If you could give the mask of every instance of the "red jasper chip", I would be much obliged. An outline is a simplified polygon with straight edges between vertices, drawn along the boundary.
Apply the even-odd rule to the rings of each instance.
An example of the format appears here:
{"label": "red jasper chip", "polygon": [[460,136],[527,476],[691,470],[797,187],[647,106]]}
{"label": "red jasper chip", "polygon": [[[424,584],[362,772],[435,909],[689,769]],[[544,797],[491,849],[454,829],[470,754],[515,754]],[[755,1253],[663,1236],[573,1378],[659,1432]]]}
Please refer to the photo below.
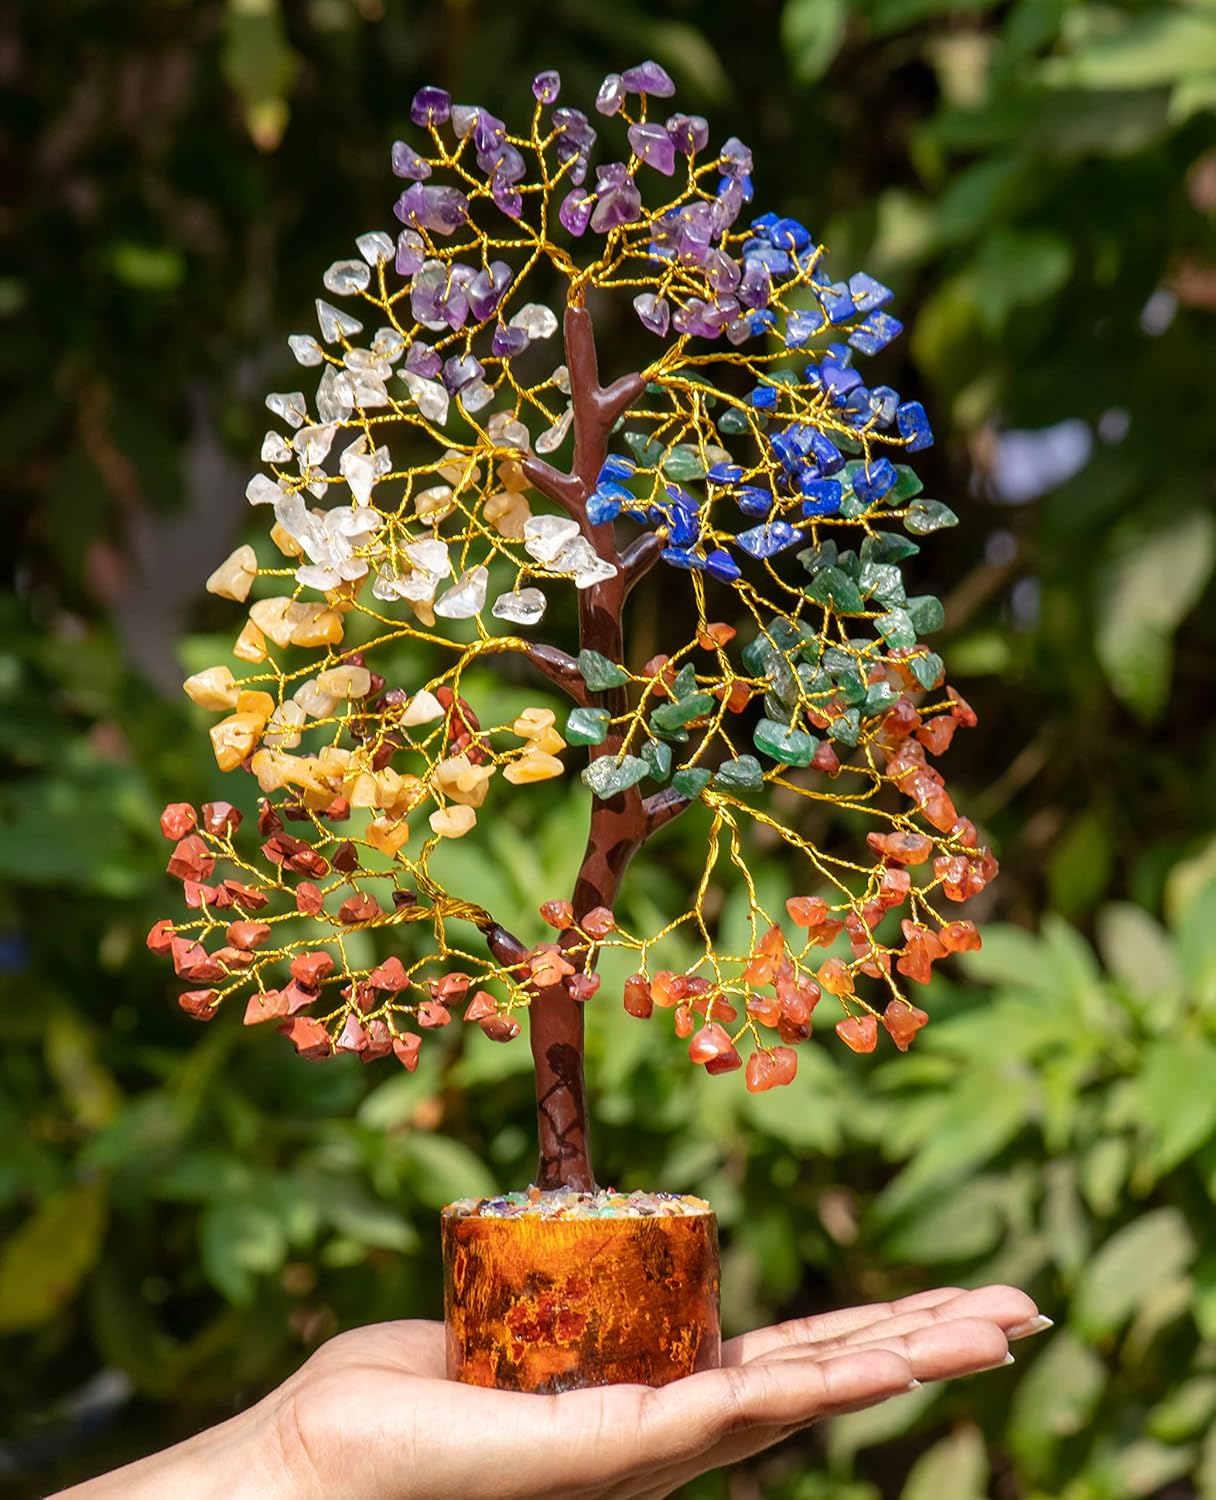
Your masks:
{"label": "red jasper chip", "polygon": [[[340,822],[345,821],[349,818],[351,809],[348,799],[337,795],[321,813],[320,816],[331,822]],[[391,1051],[391,1036],[389,1046]]]}
{"label": "red jasper chip", "polygon": [[694,1012],[688,1005],[680,1004],[675,1007],[673,1019],[675,1034],[682,1039],[686,1039],[692,1035],[697,1026],[697,1019]]}
{"label": "red jasper chip", "polygon": [[854,982],[848,966],[839,958],[833,957],[826,960],[817,972],[821,987],[837,997],[854,994]]}
{"label": "red jasper chip", "polygon": [[699,1014],[705,1016],[712,1014],[713,1019],[729,1023],[737,1019],[738,1013],[736,1006],[721,993],[695,997],[692,1001],[692,1008]]}
{"label": "red jasper chip", "polygon": [[372,988],[392,993],[398,992],[405,988],[409,982],[407,973],[400,959],[394,955],[389,957],[371,971],[367,977],[367,982]]}
{"label": "red jasper chip", "polygon": [[470,984],[470,976],[460,971],[453,971],[441,977],[432,987],[433,998],[449,1005],[460,1002],[466,995]]}
{"label": "red jasper chip", "polygon": [[183,883],[183,895],[185,903],[189,909],[200,909],[217,903],[219,891],[216,887],[187,878]]}
{"label": "red jasper chip", "polygon": [[334,962],[332,955],[324,951],[312,951],[295,955],[291,962],[290,969],[292,977],[302,985],[312,989],[319,987],[333,972]]}
{"label": "red jasper chip", "polygon": [[907,870],[886,868],[880,878],[878,898],[884,908],[893,908],[903,904],[911,891],[911,877]]}
{"label": "red jasper chip", "polygon": [[171,803],[166,806],[160,816],[160,827],[163,835],[168,839],[181,840],[197,826],[197,819],[193,807],[185,803]]}
{"label": "red jasper chip", "polygon": [[877,1018],[872,1015],[847,1017],[836,1023],[835,1030],[840,1039],[852,1050],[857,1053],[869,1053],[874,1051],[877,1043]]}
{"label": "red jasper chip", "polygon": [[334,1045],[336,1051],[351,1053],[360,1053],[366,1050],[370,1042],[368,1032],[354,1014],[348,1014],[343,1027]]}
{"label": "red jasper chip", "polygon": [[508,1016],[501,1015],[483,1019],[478,1023],[482,1031],[490,1040],[504,1043],[512,1040],[519,1035],[521,1029],[519,1023]]}
{"label": "red jasper chip", "polygon": [[574,925],[574,916],[572,903],[568,900],[546,900],[539,908],[539,914],[546,923],[559,931],[566,931]]}
{"label": "red jasper chip", "polygon": [[715,1022],[710,1022],[700,1028],[691,1039],[688,1051],[691,1062],[707,1065],[725,1059],[727,1067],[718,1067],[713,1071],[725,1071],[742,1066],[742,1060],[724,1027]]}
{"label": "red jasper chip", "polygon": [[261,993],[255,993],[249,997],[243,1019],[243,1024],[247,1026],[258,1024],[265,1021],[284,1018],[289,1014],[288,1000],[285,992],[281,990],[269,990]]}
{"label": "red jasper chip", "polygon": [[367,893],[360,892],[344,901],[338,909],[338,920],[348,924],[356,924],[372,921],[383,914],[375,898]]}
{"label": "red jasper chip", "polygon": [[147,935],[146,945],[151,952],[160,955],[170,954],[175,929],[170,919],[161,919],[152,926]]}
{"label": "red jasper chip", "polygon": [[269,897],[265,892],[233,880],[224,880],[223,885],[224,891],[232,898],[228,904],[236,904],[250,910],[260,910],[268,904]]}
{"label": "red jasper chip", "polygon": [[178,1001],[180,1008],[193,1018],[202,1022],[209,1022],[214,1019],[218,1009],[216,992],[211,988],[181,993]]}
{"label": "red jasper chip", "polygon": [[572,999],[581,1003],[587,1002],[596,994],[600,987],[601,981],[599,974],[578,973],[568,977],[565,982],[565,986]]}
{"label": "red jasper chip", "polygon": [[259,802],[258,829],[259,833],[264,836],[280,832],[283,826],[282,822],[275,808],[265,798]]}
{"label": "red jasper chip", "polygon": [[392,1043],[392,1051],[402,1065],[409,1073],[416,1070],[421,1041],[417,1035],[409,1034],[396,1037]]}
{"label": "red jasper chip", "polygon": [[319,915],[324,907],[324,899],[322,893],[318,887],[310,882],[301,881],[296,889],[296,902],[297,908],[302,914],[314,916]]}
{"label": "red jasper chip", "polygon": [[885,735],[896,738],[905,738],[919,727],[921,720],[915,705],[907,697],[900,697],[885,714],[882,723],[882,730]]}
{"label": "red jasper chip", "polygon": [[448,1025],[451,1020],[451,1014],[446,1006],[436,1000],[425,1000],[417,1007],[416,1018],[417,1024],[424,1029],[435,1029]]}
{"label": "red jasper chip", "polygon": [[916,731],[916,738],[933,755],[943,754],[949,747],[960,722],[950,714],[942,714],[925,721]]}
{"label": "red jasper chip", "polygon": [[497,1005],[494,998],[488,991],[478,989],[464,1010],[464,1018],[465,1022],[478,1021],[497,1015]]}
{"label": "red jasper chip", "polygon": [[293,980],[282,991],[287,1016],[294,1015],[318,999],[320,991]]}
{"label": "red jasper chip", "polygon": [[280,1023],[277,1029],[290,1040],[300,1056],[310,1060],[320,1060],[332,1056],[332,1047],[329,1035],[322,1023],[306,1016],[295,1016],[290,1019]]}
{"label": "red jasper chip", "polygon": [[783,1086],[791,1083],[796,1075],[798,1064],[797,1054],[791,1047],[780,1046],[773,1049],[772,1055],[774,1067],[774,1074],[773,1081],[776,1086]]}
{"label": "red jasper chip", "polygon": [[348,840],[339,844],[335,849],[331,857],[334,868],[344,873],[350,873],[359,867],[358,854],[354,844]]}
{"label": "red jasper chip", "polygon": [[752,1092],[759,1092],[791,1083],[797,1072],[797,1054],[791,1047],[781,1046],[771,1050],[761,1049],[752,1053],[748,1060],[745,1079],[747,1089]]}
{"label": "red jasper chip", "polygon": [[228,801],[214,801],[203,804],[201,811],[204,829],[209,833],[218,837],[229,837],[239,829],[244,815]]}
{"label": "red jasper chip", "polygon": [[212,955],[215,962],[220,965],[225,973],[229,974],[247,969],[254,961],[254,955],[250,952],[230,946],[223,946]]}
{"label": "red jasper chip", "polygon": [[271,927],[265,923],[240,920],[229,924],[226,930],[226,939],[231,946],[240,949],[250,950],[262,946],[271,936]]}
{"label": "red jasper chip", "polygon": [[928,1023],[929,1017],[925,1012],[901,999],[895,999],[888,1004],[882,1016],[882,1023],[901,1052],[906,1052],[919,1030]]}
{"label": "red jasper chip", "polygon": [[170,947],[175,972],[181,977],[206,981],[225,978],[223,969],[213,961],[201,944],[191,938],[175,937],[171,938]]}
{"label": "red jasper chip", "polygon": [[616,925],[615,917],[609,908],[602,906],[597,906],[588,911],[582,920],[581,925],[584,931],[590,936],[597,939],[602,938],[615,929]]}
{"label": "red jasper chip", "polygon": [[655,974],[650,985],[650,993],[653,1003],[662,1008],[670,1008],[678,1003],[686,993],[687,983],[686,976],[663,970]]}
{"label": "red jasper chip", "polygon": [[212,874],[215,868],[215,860],[209,853],[206,845],[198,834],[188,834],[178,842],[167,864],[168,873],[178,878],[202,882]]}
{"label": "red jasper chip", "polygon": [[810,763],[811,769],[833,776],[840,772],[841,764],[838,754],[830,743],[825,740],[820,742]]}
{"label": "red jasper chip", "polygon": [[950,837],[958,843],[966,847],[975,848],[978,844],[978,836],[974,823],[968,818],[962,816],[950,830]]}
{"label": "red jasper chip", "polygon": [[627,979],[624,986],[623,1005],[627,1013],[639,1019],[647,1019],[652,1015],[654,1007],[650,986],[642,974],[634,974]]}
{"label": "red jasper chip", "polygon": [[778,1033],[782,1042],[793,1046],[810,1039],[813,1033],[813,1027],[810,1019],[802,1023],[794,1023],[783,1015],[778,1025]]}
{"label": "red jasper chip", "polygon": [[393,1039],[385,1019],[377,1017],[367,1024],[368,1045],[359,1054],[362,1062],[367,1063],[390,1054],[393,1049]]}

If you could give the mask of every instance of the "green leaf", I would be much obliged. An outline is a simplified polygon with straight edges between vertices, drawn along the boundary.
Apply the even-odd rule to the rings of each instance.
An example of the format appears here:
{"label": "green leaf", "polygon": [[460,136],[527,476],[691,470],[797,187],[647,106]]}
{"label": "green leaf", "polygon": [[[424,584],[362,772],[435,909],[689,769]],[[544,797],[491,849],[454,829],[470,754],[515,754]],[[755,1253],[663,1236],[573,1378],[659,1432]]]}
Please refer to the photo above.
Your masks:
{"label": "green leaf", "polygon": [[1166,1443],[1178,1443],[1205,1433],[1216,1418],[1216,1374],[1203,1374],[1184,1381],[1164,1396],[1150,1411],[1145,1422],[1146,1435]]}
{"label": "green leaf", "polygon": [[1196,509],[1178,514],[1170,524],[1126,538],[1099,577],[1095,647],[1114,692],[1145,721],[1154,721],[1164,708],[1168,692],[1172,634],[1199,598],[1216,562],[1216,521],[1209,512]]}
{"label": "green leaf", "polygon": [[1099,1249],[1081,1274],[1073,1301],[1072,1324],[1080,1334],[1097,1338],[1115,1331],[1136,1312],[1149,1288],[1166,1284],[1181,1276],[1190,1265],[1195,1252],[1194,1238],[1179,1210],[1168,1207],[1150,1211],[1119,1230]]}
{"label": "green leaf", "polygon": [[1061,235],[1044,231],[998,230],[987,238],[974,262],[977,304],[981,319],[994,332],[1003,328],[1020,307],[1043,304],[1067,282],[1072,266],[1073,254],[1068,240]]}
{"label": "green leaf", "polygon": [[844,0],[786,0],[781,15],[780,29],[783,49],[789,61],[791,73],[797,82],[804,84],[815,82],[827,71],[842,42],[847,20],[847,6]]}
{"label": "green leaf", "polygon": [[199,1251],[204,1272],[213,1285],[230,1301],[239,1306],[248,1306],[254,1300],[257,1276],[275,1272],[280,1268],[287,1255],[287,1239],[277,1215],[253,1199],[214,1202],[204,1210],[199,1227]]}
{"label": "green leaf", "polygon": [[1007,1433],[1010,1450],[1026,1465],[1032,1478],[1045,1475],[1055,1448],[1064,1439],[1082,1432],[1092,1420],[1108,1379],[1106,1362],[1084,1344],[1067,1328],[1052,1334],[1014,1391]]}
{"label": "green leaf", "polygon": [[31,1328],[49,1320],[71,1301],[100,1254],[107,1218],[106,1198],[103,1185],[99,1182],[65,1189],[49,1197],[9,1236],[0,1251],[0,1332]]}
{"label": "green leaf", "polygon": [[900,1500],[983,1500],[987,1493],[989,1466],[986,1446],[980,1430],[968,1422],[959,1426],[948,1436],[937,1443],[916,1461],[901,1492]]}
{"label": "green leaf", "polygon": [[449,1136],[413,1130],[405,1141],[405,1155],[410,1167],[411,1186],[419,1201],[437,1210],[457,1198],[492,1196],[496,1190],[494,1178],[481,1160],[467,1146]]}
{"label": "green leaf", "polygon": [[1100,90],[1147,89],[1175,84],[1181,76],[1209,73],[1216,68],[1216,15],[1182,7],[1154,6],[1134,15],[1121,15],[1116,30],[1104,29],[1084,38],[1070,55],[1048,59],[1042,66],[1042,77],[1049,85]]}
{"label": "green leaf", "polygon": [[874,1407],[834,1418],[828,1425],[826,1437],[829,1459],[833,1467],[846,1466],[857,1452],[888,1442],[910,1430],[937,1399],[939,1393],[931,1382],[920,1389],[882,1402]]}
{"label": "green leaf", "polygon": [[1216,1133],[1216,1047],[1201,1037],[1183,1038],[1166,1037],[1149,1043],[1132,1085],[1138,1108],[1151,1142],[1147,1165],[1155,1177],[1164,1176]]}
{"label": "green leaf", "polygon": [[1112,873],[1114,853],[1110,832],[1110,819],[1099,807],[1084,808],[1068,825],[1055,844],[1047,868],[1048,886],[1052,907],[1068,917],[1081,917],[1091,910],[1106,889]]}

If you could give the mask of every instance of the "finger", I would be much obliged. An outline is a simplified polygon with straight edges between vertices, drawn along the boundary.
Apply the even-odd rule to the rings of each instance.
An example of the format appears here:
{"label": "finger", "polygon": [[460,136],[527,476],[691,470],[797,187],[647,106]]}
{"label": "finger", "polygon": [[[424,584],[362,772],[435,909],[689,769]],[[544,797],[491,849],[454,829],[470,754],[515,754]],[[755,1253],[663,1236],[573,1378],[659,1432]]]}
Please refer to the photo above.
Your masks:
{"label": "finger", "polygon": [[739,1364],[786,1345],[804,1345],[839,1338],[887,1317],[950,1300],[960,1295],[961,1288],[947,1287],[918,1293],[895,1301],[870,1304],[792,1320],[747,1333],[727,1341],[722,1350],[722,1365]]}
{"label": "finger", "polygon": [[936,1324],[965,1319],[978,1319],[995,1324],[1009,1335],[1010,1331],[1025,1327],[1035,1321],[1035,1305],[1029,1297],[1014,1288],[999,1286],[990,1286],[961,1294],[935,1305],[925,1306],[875,1321],[836,1339],[815,1341],[816,1352],[847,1348],[881,1339],[885,1343],[897,1336]]}
{"label": "finger", "polygon": [[425,1320],[394,1320],[348,1330],[329,1339],[312,1357],[331,1366],[350,1366],[365,1368],[371,1363],[404,1374],[443,1379],[446,1371],[445,1333],[443,1323]]}
{"label": "finger", "polygon": [[[926,1325],[903,1333],[886,1334],[875,1331],[871,1341],[860,1341],[849,1348],[856,1353],[885,1351],[902,1357],[915,1379],[922,1382],[949,1379],[1001,1366],[1009,1360],[1007,1335],[998,1324],[979,1318],[960,1318]],[[757,1363],[771,1366],[799,1359],[797,1348],[777,1349]],[[829,1356],[829,1362],[849,1357],[847,1353]],[[809,1350],[803,1348],[800,1357],[805,1358]]]}
{"label": "finger", "polygon": [[[714,1429],[691,1432],[682,1425],[697,1421],[687,1402],[688,1392],[679,1390],[705,1378],[698,1375],[662,1390],[681,1395],[680,1411],[664,1414],[663,1421],[677,1424],[663,1440],[693,1452],[668,1451],[668,1462],[651,1474],[651,1486],[641,1493],[626,1486],[609,1490],[608,1500],[628,1495],[637,1500],[659,1500],[703,1473],[742,1461],[781,1441],[816,1420],[872,1406],[915,1387],[904,1361],[888,1358],[885,1350],[851,1353],[824,1360],[783,1359],[774,1378],[764,1375],[764,1365],[751,1365],[740,1380],[733,1371],[707,1372],[726,1376],[731,1395],[729,1408],[718,1400],[724,1383],[711,1393],[709,1380],[696,1398],[698,1404],[707,1397],[716,1404],[709,1417]],[[670,1395],[662,1405],[673,1405]]]}

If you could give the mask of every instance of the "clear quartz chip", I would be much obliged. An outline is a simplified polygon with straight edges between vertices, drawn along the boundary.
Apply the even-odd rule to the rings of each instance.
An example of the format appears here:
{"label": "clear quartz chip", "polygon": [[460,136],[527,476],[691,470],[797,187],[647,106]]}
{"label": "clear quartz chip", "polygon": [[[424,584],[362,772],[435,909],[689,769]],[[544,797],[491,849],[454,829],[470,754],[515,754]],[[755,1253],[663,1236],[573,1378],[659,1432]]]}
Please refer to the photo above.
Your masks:
{"label": "clear quartz chip", "polygon": [[272,413],[288,423],[293,429],[302,426],[307,417],[307,405],[303,392],[296,391],[287,393],[269,393],[265,400],[265,404]]}
{"label": "clear quartz chip", "polygon": [[552,310],[540,304],[528,302],[509,321],[509,327],[524,329],[531,339],[542,339],[551,337],[558,329],[558,320]]}
{"label": "clear quartz chip", "polygon": [[547,602],[544,593],[535,587],[499,595],[492,607],[493,616],[513,623],[528,626],[537,624],[543,616]]}
{"label": "clear quartz chip", "polygon": [[376,477],[374,459],[366,453],[367,441],[365,436],[361,436],[358,440],[347,447],[340,456],[339,465],[340,472],[345,479],[355,500],[362,505],[369,504]]}
{"label": "clear quartz chip", "polygon": [[525,451],[531,448],[531,437],[525,425],[509,412],[497,412],[488,420],[486,429],[488,437],[496,444],[515,448]]}
{"label": "clear quartz chip", "polygon": [[618,571],[616,566],[600,558],[586,538],[580,535],[565,545],[550,565],[554,571],[571,575],[577,589],[583,590],[615,576]]}
{"label": "clear quartz chip", "polygon": [[340,260],[331,264],[322,276],[325,289],[337,295],[351,295],[366,289],[370,281],[370,272],[368,264],[362,260]]}
{"label": "clear quartz chip", "polygon": [[579,535],[579,525],[574,519],[548,514],[529,517],[524,526],[524,550],[537,561],[545,565],[552,563],[567,545],[574,541]]}
{"label": "clear quartz chip", "polygon": [[333,343],[344,337],[352,337],[363,331],[363,324],[353,317],[321,299],[316,299],[316,308],[321,335],[325,342]]}
{"label": "clear quartz chip", "polygon": [[360,253],[369,266],[374,267],[383,262],[391,261],[395,254],[395,245],[393,240],[388,234],[381,231],[371,231],[357,236],[356,245]]}
{"label": "clear quartz chip", "polygon": [[564,440],[569,430],[573,416],[572,407],[568,407],[558,422],[538,435],[535,443],[536,453],[545,454],[552,452],[558,448]]}
{"label": "clear quartz chip", "polygon": [[333,422],[344,421],[351,416],[354,406],[354,390],[349,374],[329,364],[318,383],[317,396],[317,413],[323,422]]}
{"label": "clear quartz chip", "polygon": [[408,370],[401,372],[413,399],[422,415],[441,426],[445,424],[448,416],[450,399],[447,391],[440,383],[426,379]]}
{"label": "clear quartz chip", "polygon": [[495,393],[487,383],[479,380],[475,381],[464,387],[460,394],[459,399],[461,404],[467,412],[474,413],[482,409],[492,401]]}
{"label": "clear quartz chip", "polygon": [[299,457],[302,466],[309,468],[319,467],[324,461],[328,454],[332,445],[335,429],[332,423],[322,425],[302,427],[293,437],[292,445]]}
{"label": "clear quartz chip", "polygon": [[436,615],[446,618],[459,619],[473,618],[480,614],[485,604],[488,579],[488,568],[479,565],[461,575],[456,584],[436,600],[434,607]]}
{"label": "clear quartz chip", "polygon": [[382,327],[376,331],[371,344],[372,353],[391,365],[400,358],[405,349],[405,338],[396,328]]}
{"label": "clear quartz chip", "polygon": [[307,367],[314,367],[320,365],[324,358],[323,350],[315,338],[309,334],[293,334],[288,337],[289,348],[293,356],[300,365]]}
{"label": "clear quartz chip", "polygon": [[265,434],[261,447],[260,456],[263,462],[283,464],[290,461],[292,456],[292,450],[278,432],[271,430]]}
{"label": "clear quartz chip", "polygon": [[249,480],[245,491],[246,497],[251,505],[276,504],[284,498],[284,491],[280,483],[262,474],[256,474]]}

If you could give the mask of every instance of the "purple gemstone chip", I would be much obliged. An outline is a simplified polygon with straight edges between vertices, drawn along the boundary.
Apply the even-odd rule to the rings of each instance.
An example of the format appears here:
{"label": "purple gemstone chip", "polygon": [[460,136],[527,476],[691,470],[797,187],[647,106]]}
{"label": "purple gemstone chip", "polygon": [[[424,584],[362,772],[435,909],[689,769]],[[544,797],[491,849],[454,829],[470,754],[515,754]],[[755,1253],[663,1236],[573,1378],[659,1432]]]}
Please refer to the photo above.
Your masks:
{"label": "purple gemstone chip", "polygon": [[447,91],[433,86],[425,86],[416,92],[411,103],[410,116],[412,123],[419,126],[434,125],[441,125],[447,122],[451,113],[451,97]]}
{"label": "purple gemstone chip", "polygon": [[649,60],[626,70],[620,77],[626,92],[652,95],[656,97],[669,97],[675,94],[675,85],[663,66]]}

